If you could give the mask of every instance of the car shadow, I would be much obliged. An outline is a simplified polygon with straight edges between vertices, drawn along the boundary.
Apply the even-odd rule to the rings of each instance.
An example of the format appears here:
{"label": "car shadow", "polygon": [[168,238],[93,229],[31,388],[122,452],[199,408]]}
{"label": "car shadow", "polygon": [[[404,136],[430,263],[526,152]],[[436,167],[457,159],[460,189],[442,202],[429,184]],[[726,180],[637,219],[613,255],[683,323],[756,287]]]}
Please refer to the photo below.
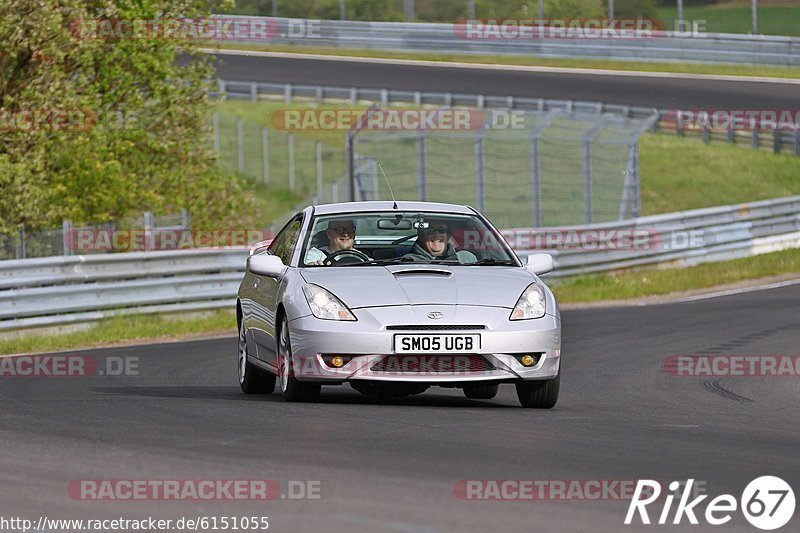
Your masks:
{"label": "car shadow", "polygon": [[[493,400],[474,400],[452,394],[443,394],[436,391],[427,391],[419,395],[403,398],[379,399],[367,397],[349,388],[323,387],[319,399],[313,404],[397,406],[430,407],[456,407],[507,408],[519,406],[509,398],[504,398],[502,394]],[[101,387],[91,388],[93,392],[108,394],[171,399],[198,399],[249,402],[285,402],[277,389],[271,394],[243,394],[238,386],[120,386],[118,387]]]}

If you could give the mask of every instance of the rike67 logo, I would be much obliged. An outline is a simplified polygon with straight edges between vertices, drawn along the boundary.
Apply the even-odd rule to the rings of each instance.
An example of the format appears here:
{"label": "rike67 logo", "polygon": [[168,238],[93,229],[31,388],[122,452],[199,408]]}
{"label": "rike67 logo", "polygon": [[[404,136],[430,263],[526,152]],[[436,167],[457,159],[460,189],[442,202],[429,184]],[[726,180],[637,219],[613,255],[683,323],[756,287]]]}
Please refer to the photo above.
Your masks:
{"label": "rike67 logo", "polygon": [[[787,524],[793,516],[796,502],[793,490],[783,479],[773,476],[762,476],[750,482],[744,490],[739,501],[731,494],[722,494],[707,502],[704,514],[700,510],[700,505],[709,495],[700,495],[691,500],[693,479],[687,480],[685,484],[675,481],[671,482],[668,487],[670,493],[667,494],[656,523],[661,525],[670,524],[676,525],[681,524],[684,517],[690,524],[699,525],[698,515],[711,525],[721,525],[730,522],[733,514],[740,508],[746,519],[752,526],[762,530],[775,530]],[[647,507],[661,498],[662,489],[660,482],[653,480],[638,480],[624,523],[630,526],[638,512],[642,524],[652,524]],[[677,497],[678,503],[671,521],[672,505]],[[677,492],[684,486],[682,493]]]}

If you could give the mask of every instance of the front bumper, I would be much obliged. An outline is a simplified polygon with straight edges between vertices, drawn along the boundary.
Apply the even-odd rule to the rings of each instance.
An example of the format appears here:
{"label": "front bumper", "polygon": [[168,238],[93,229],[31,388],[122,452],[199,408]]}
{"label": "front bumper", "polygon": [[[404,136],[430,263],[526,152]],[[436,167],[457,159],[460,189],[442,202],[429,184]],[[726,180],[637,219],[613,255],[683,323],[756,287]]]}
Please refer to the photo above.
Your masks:
{"label": "front bumper", "polygon": [[[509,321],[510,309],[497,307],[423,305],[367,308],[352,310],[358,320],[354,322],[320,320],[310,315],[290,320],[289,327],[293,356],[293,373],[298,380],[334,383],[356,380],[453,384],[464,382],[515,380],[541,380],[553,378],[558,374],[560,363],[560,320],[551,314],[534,320]],[[372,370],[375,364],[386,358],[394,357],[393,345],[394,336],[399,333],[481,334],[481,348],[468,356],[481,356],[491,365],[488,370],[475,370],[455,365],[447,371],[429,371],[423,360],[433,354],[418,354],[422,362],[413,372],[395,367],[390,372]],[[324,362],[322,355],[355,356],[341,368],[334,368]],[[451,325],[481,325],[483,330],[458,330],[438,329],[434,331],[413,328],[434,325],[438,328]],[[515,355],[524,353],[541,354],[537,363],[529,367],[522,366]],[[432,311],[443,313],[445,317],[441,324],[426,317]],[[408,326],[403,331],[387,330],[387,326]],[[458,357],[442,354],[435,354],[447,358]]]}

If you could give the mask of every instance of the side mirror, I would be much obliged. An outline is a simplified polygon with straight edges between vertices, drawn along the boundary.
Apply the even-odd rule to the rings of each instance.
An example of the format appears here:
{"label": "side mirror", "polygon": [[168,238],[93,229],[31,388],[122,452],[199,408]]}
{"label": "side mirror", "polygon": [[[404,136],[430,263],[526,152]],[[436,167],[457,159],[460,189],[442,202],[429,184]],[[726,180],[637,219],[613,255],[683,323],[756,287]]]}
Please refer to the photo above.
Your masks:
{"label": "side mirror", "polygon": [[527,260],[526,269],[536,275],[543,274],[552,271],[554,267],[553,257],[547,253],[536,253],[528,255]]}
{"label": "side mirror", "polygon": [[259,275],[263,275],[273,277],[278,277],[283,273],[285,266],[280,257],[274,255],[258,254],[250,257],[248,261],[248,267],[251,272]]}

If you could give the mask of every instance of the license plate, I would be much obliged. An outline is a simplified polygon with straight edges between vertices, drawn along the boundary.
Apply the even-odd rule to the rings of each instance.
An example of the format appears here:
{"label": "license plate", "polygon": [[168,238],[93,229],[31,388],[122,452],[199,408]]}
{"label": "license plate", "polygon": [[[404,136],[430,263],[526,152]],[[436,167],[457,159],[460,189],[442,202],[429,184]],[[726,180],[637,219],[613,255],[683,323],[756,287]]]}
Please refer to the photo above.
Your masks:
{"label": "license plate", "polygon": [[421,335],[411,334],[396,334],[394,340],[394,352],[397,353],[474,353],[480,349],[480,334],[475,334],[466,335],[458,334],[425,334]]}

